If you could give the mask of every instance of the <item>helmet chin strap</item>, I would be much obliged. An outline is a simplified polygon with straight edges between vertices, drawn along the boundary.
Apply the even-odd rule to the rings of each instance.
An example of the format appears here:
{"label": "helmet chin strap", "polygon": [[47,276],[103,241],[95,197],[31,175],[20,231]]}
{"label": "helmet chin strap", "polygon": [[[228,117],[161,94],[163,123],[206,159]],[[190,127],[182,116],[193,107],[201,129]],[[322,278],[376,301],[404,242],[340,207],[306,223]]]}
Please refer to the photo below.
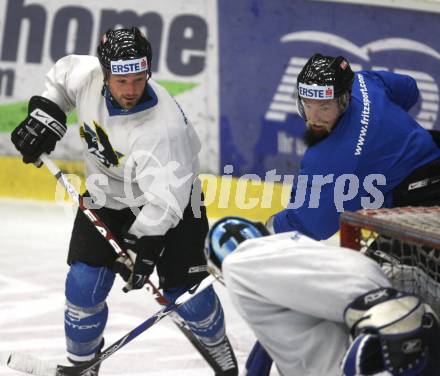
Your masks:
{"label": "helmet chin strap", "polygon": [[102,95],[106,98],[109,99],[113,106],[117,108],[121,108],[120,104],[118,103],[111,93],[111,92],[109,88],[105,79],[104,80],[102,91]]}
{"label": "helmet chin strap", "polygon": [[340,106],[342,110],[341,113],[341,115],[346,111],[349,105],[351,97],[351,90],[350,90],[338,98],[338,103]]}

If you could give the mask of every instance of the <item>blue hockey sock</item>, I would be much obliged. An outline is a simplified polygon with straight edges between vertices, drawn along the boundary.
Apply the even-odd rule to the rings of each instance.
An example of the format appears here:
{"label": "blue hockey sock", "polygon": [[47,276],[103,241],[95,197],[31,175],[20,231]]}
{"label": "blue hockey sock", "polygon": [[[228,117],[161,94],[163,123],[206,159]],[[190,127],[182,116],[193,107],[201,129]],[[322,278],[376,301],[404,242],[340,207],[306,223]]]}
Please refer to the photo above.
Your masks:
{"label": "blue hockey sock", "polygon": [[83,263],[76,262],[71,265],[70,271],[67,276],[65,292],[66,298],[66,303],[64,319],[67,349],[69,359],[76,361],[83,361],[91,359],[99,349],[102,341],[103,332],[106,325],[108,314],[108,309],[105,300],[113,284],[115,274],[109,269],[105,267],[93,267]]}
{"label": "blue hockey sock", "polygon": [[[224,313],[220,302],[212,286],[210,286],[194,297],[178,309],[177,312],[187,323],[194,334],[204,343],[209,346],[217,344],[225,338],[225,334]],[[186,287],[175,288],[164,291],[164,295],[168,300],[173,301],[184,292],[186,291]]]}
{"label": "blue hockey sock", "polygon": [[257,341],[254,345],[247,359],[246,364],[246,376],[269,376],[273,361],[269,355],[259,342]]}

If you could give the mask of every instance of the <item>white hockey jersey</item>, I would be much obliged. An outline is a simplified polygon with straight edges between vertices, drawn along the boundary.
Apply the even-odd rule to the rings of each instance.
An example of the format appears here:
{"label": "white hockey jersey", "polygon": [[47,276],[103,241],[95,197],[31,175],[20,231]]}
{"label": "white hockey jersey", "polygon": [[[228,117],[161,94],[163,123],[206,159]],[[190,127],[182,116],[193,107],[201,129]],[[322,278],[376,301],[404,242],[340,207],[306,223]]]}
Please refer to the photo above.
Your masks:
{"label": "white hockey jersey", "polygon": [[335,246],[325,245],[295,231],[247,240],[239,245],[234,252],[226,257],[222,265],[225,283],[234,306],[251,328],[258,339],[271,356],[282,376],[337,376],[341,374],[340,363],[349,345],[349,335],[347,327],[343,322],[345,308],[358,296],[380,287],[389,287],[390,283],[378,264],[358,252]]}
{"label": "white hockey jersey", "polygon": [[[146,102],[141,109],[121,110],[115,111],[102,93],[103,85],[103,75],[98,59],[92,56],[69,55],[59,60],[47,74],[45,84],[46,88],[42,95],[58,104],[62,110],[67,113],[76,108],[84,150],[83,154],[86,170],[86,186],[97,205],[115,209],[131,207],[137,217],[129,231],[137,236],[152,235],[162,235],[179,222],[189,201],[192,185],[199,172],[198,154],[200,150],[200,141],[192,126],[188,121],[177,103],[163,87],[150,78],[147,88],[151,99]],[[143,206],[141,212],[136,208]]]}

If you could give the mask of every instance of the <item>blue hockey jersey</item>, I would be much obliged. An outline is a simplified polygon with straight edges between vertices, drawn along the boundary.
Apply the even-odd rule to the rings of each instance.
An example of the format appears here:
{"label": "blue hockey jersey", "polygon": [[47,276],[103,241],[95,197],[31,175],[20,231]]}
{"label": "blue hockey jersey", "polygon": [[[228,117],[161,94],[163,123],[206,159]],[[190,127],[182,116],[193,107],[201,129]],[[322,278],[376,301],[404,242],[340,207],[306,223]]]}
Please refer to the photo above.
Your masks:
{"label": "blue hockey jersey", "polygon": [[392,207],[392,190],[414,170],[440,157],[440,150],[434,142],[430,134],[406,112],[417,102],[419,92],[415,80],[408,76],[382,71],[361,71],[356,73],[352,89],[351,103],[328,137],[307,149],[302,161],[297,183],[292,188],[290,207],[276,214],[274,218],[274,228],[276,232],[283,232],[297,230],[315,239],[320,240],[328,238],[338,230],[340,213],[347,210],[352,211],[364,208]]}

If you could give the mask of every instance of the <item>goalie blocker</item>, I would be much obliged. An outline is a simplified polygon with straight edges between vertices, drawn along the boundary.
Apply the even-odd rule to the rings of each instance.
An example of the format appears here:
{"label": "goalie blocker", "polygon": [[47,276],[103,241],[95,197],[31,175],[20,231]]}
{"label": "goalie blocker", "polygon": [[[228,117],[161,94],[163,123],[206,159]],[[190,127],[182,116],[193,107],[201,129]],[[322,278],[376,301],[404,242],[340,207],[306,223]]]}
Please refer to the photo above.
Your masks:
{"label": "goalie blocker", "polygon": [[382,288],[370,292],[359,297],[346,308],[344,316],[345,321],[354,339],[342,362],[343,376],[371,375],[404,376],[437,376],[440,368],[440,346],[437,341],[440,336],[439,320],[429,305],[422,303],[418,297],[399,292],[391,288]]}

